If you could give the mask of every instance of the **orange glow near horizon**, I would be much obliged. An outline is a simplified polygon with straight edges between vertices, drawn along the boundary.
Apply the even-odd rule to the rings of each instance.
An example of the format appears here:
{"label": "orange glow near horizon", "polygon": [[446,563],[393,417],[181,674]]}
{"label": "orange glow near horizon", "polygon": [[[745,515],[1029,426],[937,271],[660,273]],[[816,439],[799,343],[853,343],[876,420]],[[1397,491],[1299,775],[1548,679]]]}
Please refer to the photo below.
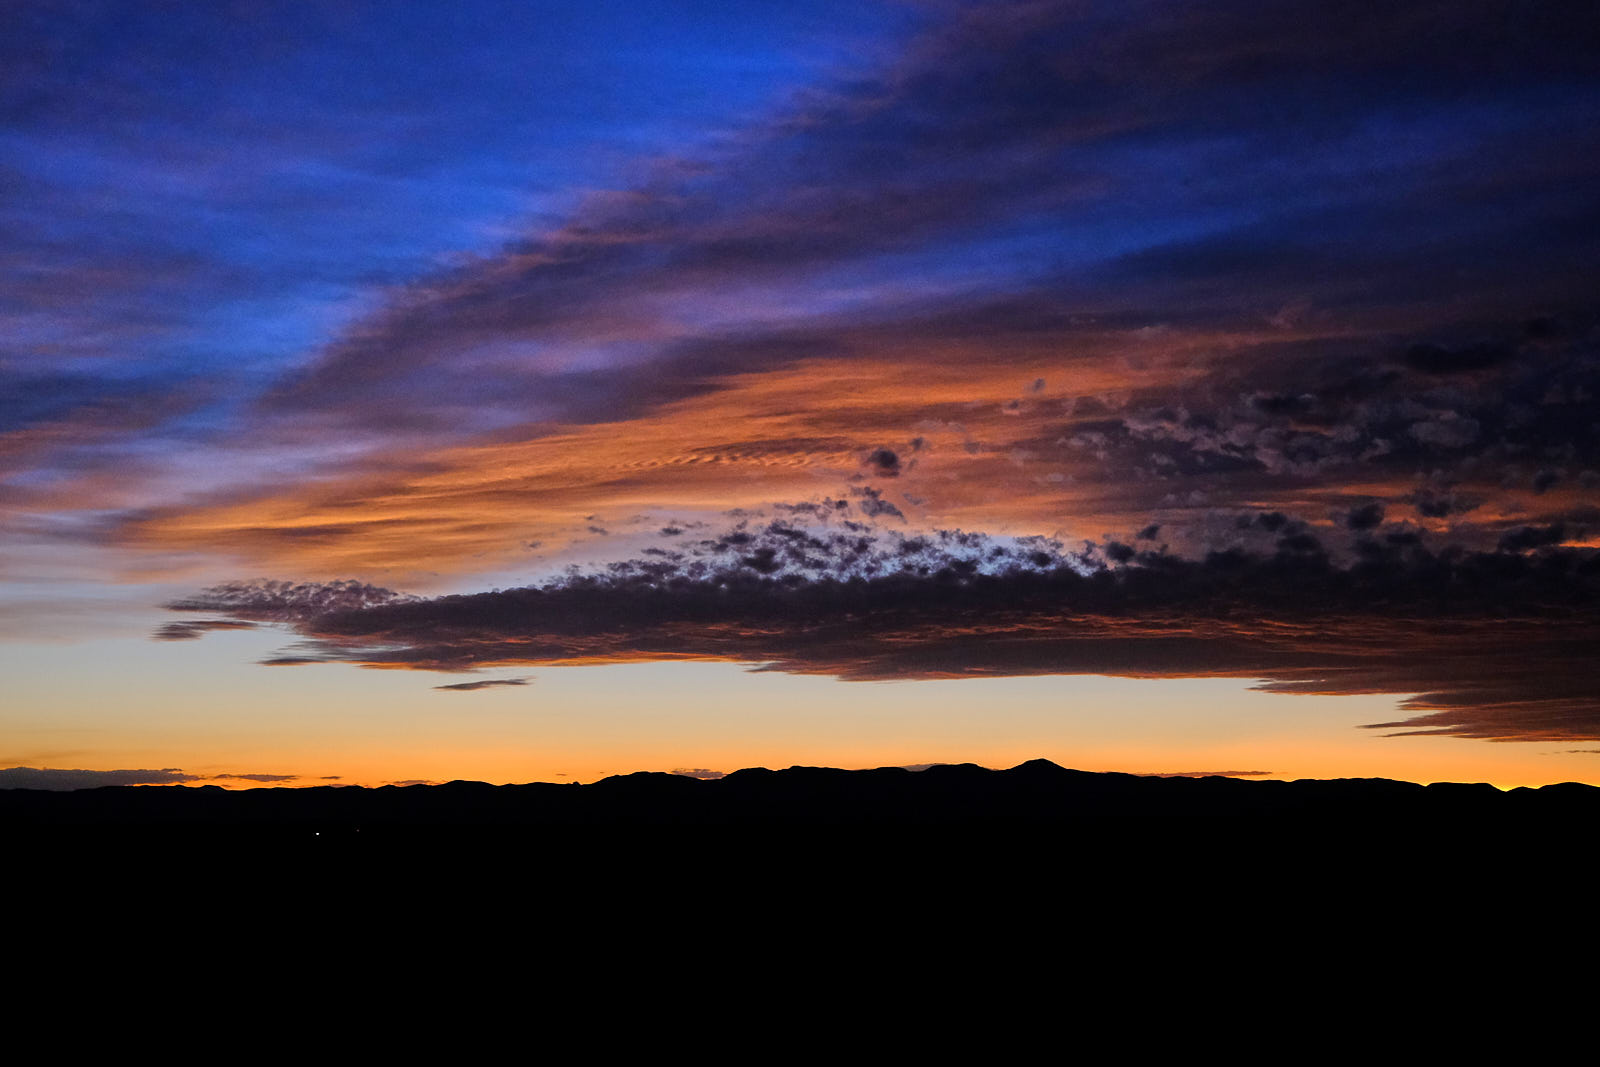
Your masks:
{"label": "orange glow near horizon", "polygon": [[[1253,691],[1249,679],[1139,679],[1073,676],[846,683],[823,677],[754,673],[737,664],[697,662],[539,668],[524,685],[464,694],[434,690],[461,677],[324,665],[267,670],[252,665],[278,638],[258,632],[227,632],[208,637],[199,648],[112,639],[88,648],[103,670],[69,673],[85,650],[70,645],[36,646],[29,659],[49,683],[26,681],[14,695],[19,707],[34,707],[10,731],[9,765],[87,768],[176,767],[191,775],[282,774],[297,776],[283,785],[355,784],[373,786],[403,781],[584,782],[632,771],[803,765],[860,768],[953,761],[1005,768],[1038,756],[1081,770],[1141,773],[1261,770],[1273,778],[1386,777],[1411,781],[1484,780],[1503,788],[1567,781],[1600,782],[1600,754],[1569,742],[1488,743],[1449,737],[1383,737],[1360,724],[1396,717],[1394,696],[1310,696]],[[203,779],[191,783],[256,788],[241,779]],[[247,690],[232,684],[241,671],[252,672]]]}

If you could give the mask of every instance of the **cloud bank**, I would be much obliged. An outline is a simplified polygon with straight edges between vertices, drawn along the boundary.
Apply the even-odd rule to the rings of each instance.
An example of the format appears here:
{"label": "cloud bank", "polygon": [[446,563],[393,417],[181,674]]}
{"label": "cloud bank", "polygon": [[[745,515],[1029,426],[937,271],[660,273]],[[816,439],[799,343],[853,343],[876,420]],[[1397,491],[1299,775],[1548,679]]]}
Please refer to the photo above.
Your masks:
{"label": "cloud bank", "polygon": [[1339,565],[1304,524],[1271,512],[1256,518],[1269,539],[1267,552],[1236,548],[1188,558],[1113,542],[1074,549],[1043,539],[1003,539],[950,531],[918,536],[863,528],[800,527],[783,520],[738,528],[690,546],[525,588],[425,599],[384,596],[359,606],[285,613],[279,587],[264,587],[258,613],[250,584],[228,586],[173,606],[285,624],[301,638],[289,659],[437,670],[715,658],[856,681],[1052,674],[1104,674],[1143,677],[1231,676],[1261,679],[1262,688],[1289,693],[1392,693],[1405,695],[1406,718],[1372,725],[1393,734],[1429,733],[1497,740],[1586,740],[1600,738],[1600,705],[1591,688],[1590,654],[1600,634],[1600,551],[1547,546],[1473,553],[1454,546],[1432,552],[1415,533],[1361,522],[1351,563]]}
{"label": "cloud bank", "polygon": [[27,789],[56,791],[97,788],[109,786],[158,785],[178,785],[197,782],[229,780],[246,781],[258,784],[273,784],[299,780],[299,775],[250,773],[190,774],[178,768],[99,770],[20,767],[0,768],[0,789]]}

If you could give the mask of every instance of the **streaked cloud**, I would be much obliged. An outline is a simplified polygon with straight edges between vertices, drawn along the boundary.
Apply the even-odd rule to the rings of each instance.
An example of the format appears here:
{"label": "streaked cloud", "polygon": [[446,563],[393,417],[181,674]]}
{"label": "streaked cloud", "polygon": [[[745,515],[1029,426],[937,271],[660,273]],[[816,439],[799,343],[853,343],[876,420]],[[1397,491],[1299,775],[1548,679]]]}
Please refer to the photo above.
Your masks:
{"label": "streaked cloud", "polygon": [[526,678],[509,678],[507,679],[497,679],[442,685],[433,687],[438,690],[462,692],[472,692],[487,689],[506,686],[519,687],[530,684],[530,680]]}
{"label": "streaked cloud", "polygon": [[0,769],[0,789],[31,789],[56,791],[97,788],[109,786],[174,785],[220,781],[244,781],[260,785],[296,782],[301,776],[290,774],[240,773],[197,774],[184,772],[181,768],[97,770],[18,766]]}
{"label": "streaked cloud", "polygon": [[[113,406],[187,382],[189,405],[110,434],[102,463],[137,441],[161,457],[143,478],[66,480],[42,498],[24,472],[12,481],[32,510],[94,509],[97,539],[129,549],[245,557],[276,573],[418,575],[516,567],[536,540],[554,557],[616,527],[583,518],[598,511],[718,510],[846,491],[854,477],[897,487],[880,506],[911,523],[1095,536],[1138,519],[1163,523],[1174,546],[1204,543],[1209,510],[1250,505],[1337,510],[1414,500],[1474,544],[1493,545],[1517,511],[1591,499],[1600,459],[1585,404],[1594,391],[1594,308],[1584,265],[1600,252],[1593,197],[1600,91],[1583,42],[1596,28],[1591,4],[1414,3],[1348,14],[1242,1],[1223,5],[1154,4],[1100,11],[1073,4],[982,4],[906,19],[859,68],[746,111],[717,137],[653,156],[622,184],[592,189],[468,257],[407,268],[269,359],[133,365],[121,378],[42,370],[40,425]],[[347,147],[337,106],[302,154],[326,153],[386,191],[368,128]],[[459,119],[487,144],[505,145],[495,109],[475,97]],[[433,130],[427,94],[397,85],[399,118]],[[332,182],[305,191],[315,206],[362,199]],[[351,230],[310,244],[331,271]],[[22,469],[65,471],[68,454],[53,445]],[[56,79],[39,115],[80,107]],[[263,173],[238,190],[239,210],[261,210]],[[304,270],[286,245],[251,269]],[[390,167],[429,169],[410,140]],[[209,278],[220,246],[183,268]],[[285,30],[321,42],[313,15]],[[1451,502],[1496,500],[1467,519]],[[383,195],[384,226],[408,216]],[[524,16],[503,10],[507,42]],[[206,58],[204,84],[228,82]]]}
{"label": "streaked cloud", "polygon": [[0,768],[0,788],[52,790],[70,790],[111,786],[183,784],[202,780],[203,776],[187,774],[177,768],[151,769],[94,770],[22,767]]}
{"label": "streaked cloud", "polygon": [[[847,519],[835,527],[807,528],[780,521],[741,527],[691,546],[526,588],[426,600],[407,599],[285,618],[273,593],[264,594],[261,615],[287,622],[301,638],[296,662],[329,661],[435,670],[713,658],[756,664],[763,670],[826,675],[857,681],[1053,674],[1257,678],[1264,689],[1290,694],[1393,693],[1404,697],[1405,718],[1372,726],[1394,734],[1432,733],[1500,740],[1586,740],[1600,737],[1600,707],[1589,686],[1589,653],[1600,634],[1600,559],[1592,549],[1541,548],[1470,553],[1451,547],[1435,554],[1407,532],[1376,539],[1362,529],[1352,562],[1340,566],[1299,521],[1268,514],[1268,552],[1237,547],[1190,559],[1151,549],[1127,554],[1093,543],[1076,550],[1042,538],[1009,540],[951,531],[926,536],[876,531]],[[183,607],[253,616],[248,586],[185,600]]]}

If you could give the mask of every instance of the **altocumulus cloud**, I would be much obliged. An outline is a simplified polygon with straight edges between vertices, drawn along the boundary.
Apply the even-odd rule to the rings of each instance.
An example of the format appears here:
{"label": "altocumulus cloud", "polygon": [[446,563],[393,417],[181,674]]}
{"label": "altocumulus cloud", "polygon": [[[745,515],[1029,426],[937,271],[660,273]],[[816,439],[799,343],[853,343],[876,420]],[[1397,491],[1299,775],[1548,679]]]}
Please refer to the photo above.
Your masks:
{"label": "altocumulus cloud", "polygon": [[[1288,693],[1404,693],[1407,716],[1372,728],[1504,740],[1600,740],[1600,704],[1592,690],[1592,650],[1600,640],[1600,551],[1546,542],[1476,553],[1452,546],[1431,551],[1414,531],[1363,525],[1352,561],[1338,564],[1301,521],[1270,513],[1249,524],[1277,539],[1261,552],[1235,547],[1194,558],[1089,544],[1075,551],[1049,539],[1004,539],[951,530],[915,535],[860,527],[809,528],[782,521],[738,529],[671,553],[648,556],[526,588],[424,599],[388,594],[325,610],[286,612],[280,586],[264,586],[258,607],[247,583],[226,586],[172,605],[287,625],[301,639],[298,659],[446,671],[495,666],[702,658],[759,664],[762,669],[864,680],[1091,673],[1143,677],[1256,677],[1264,689]],[[325,602],[305,594],[295,604]]]}
{"label": "altocumulus cloud", "polygon": [[[1068,475],[1141,513],[1199,492],[1230,506],[1359,485],[1387,484],[1386,507],[1414,494],[1440,518],[1511,477],[1528,495],[1563,494],[1597,468],[1591,270],[1600,248],[1596,198],[1600,89],[1593,60],[1600,15],[1593,3],[1432,2],[1308,5],[1265,3],[1090,5],[1045,3],[956,5],[903,51],[751,123],[694,165],[664,165],[626,191],[593,198],[563,223],[393,292],[373,314],[286,371],[251,410],[246,436],[324,435],[333,455],[370,447],[373,469],[424,453],[417,440],[454,441],[541,423],[610,427],[698,400],[684,461],[765,462],[747,417],[709,403],[736,382],[804,367],[823,385],[827,367],[862,357],[890,362],[908,384],[936,370],[977,397],[984,367],[1031,368],[1004,435],[1019,472]],[[440,533],[445,495],[431,496],[426,515],[350,523],[371,471],[356,471],[343,499],[312,524],[300,499],[283,526],[235,516],[189,524],[170,508],[131,509],[113,526],[131,543],[194,543],[280,554],[408,532],[410,552],[437,533],[444,554],[463,542]],[[914,481],[912,427],[973,417],[961,403],[932,403],[908,385],[892,408],[865,413],[823,395],[781,432],[790,459],[847,464],[863,477]],[[536,496],[542,486],[502,485],[452,496],[462,531]],[[28,385],[27,419],[54,418],[49,397],[105,387],[57,378]],[[1082,378],[1125,403],[1049,393]],[[819,300],[818,292],[901,292],[898,299]],[[614,474],[599,449],[585,486]],[[293,492],[260,484],[238,487],[245,496]],[[1041,350],[1061,368],[1034,379]],[[1002,474],[989,465],[965,481],[983,485]],[[1165,363],[1138,375],[1123,359]]]}

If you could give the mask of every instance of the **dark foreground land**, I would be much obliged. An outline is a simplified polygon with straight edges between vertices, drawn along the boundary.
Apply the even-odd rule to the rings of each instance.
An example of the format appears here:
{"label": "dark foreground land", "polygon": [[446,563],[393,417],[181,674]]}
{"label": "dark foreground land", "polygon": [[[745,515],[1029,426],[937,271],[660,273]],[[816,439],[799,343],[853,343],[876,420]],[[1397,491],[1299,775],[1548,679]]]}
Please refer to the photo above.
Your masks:
{"label": "dark foreground land", "polygon": [[213,786],[109,787],[68,792],[0,790],[0,827],[13,831],[279,834],[320,836],[440,834],[522,830],[599,830],[654,832],[809,830],[843,836],[921,830],[1003,833],[1069,828],[1086,831],[1123,822],[1280,826],[1287,823],[1380,828],[1466,825],[1511,827],[1600,822],[1600,788],[1572,783],[1502,791],[1486,784],[1419,784],[1381,779],[1253,781],[1222,777],[1162,778],[1068,770],[1043,759],[993,771],[970,764],[937,766],[917,772],[896,768],[851,771],[823,768],[747,769],[711,781],[646,771],[587,784],[496,785],[459,781],[437,786],[280,788],[230,791]]}
{"label": "dark foreground land", "polygon": [[0,830],[15,913],[48,930],[92,924],[97,939],[257,928],[287,944],[318,939],[392,953],[417,941],[492,954],[510,943],[582,960],[642,949],[668,960],[705,951],[720,960],[755,951],[785,960],[820,951],[925,961],[930,975],[952,974],[946,947],[1032,946],[1054,959],[1079,959],[1094,945],[1139,968],[1152,956],[1234,961],[1242,970],[1308,953],[1331,958],[1372,951],[1436,968],[1466,945],[1481,948],[1485,929],[1565,939],[1592,909],[1591,845],[1600,822],[1600,788],[1571,784],[1503,791],[1490,786],[1363,780],[1281,782],[1085,773],[1037,759],[1004,771],[959,764],[920,770],[751,769],[713,781],[646,772],[579,784],[278,788],[234,792],[207,786],[112,787],[69,792],[0,790]]}

